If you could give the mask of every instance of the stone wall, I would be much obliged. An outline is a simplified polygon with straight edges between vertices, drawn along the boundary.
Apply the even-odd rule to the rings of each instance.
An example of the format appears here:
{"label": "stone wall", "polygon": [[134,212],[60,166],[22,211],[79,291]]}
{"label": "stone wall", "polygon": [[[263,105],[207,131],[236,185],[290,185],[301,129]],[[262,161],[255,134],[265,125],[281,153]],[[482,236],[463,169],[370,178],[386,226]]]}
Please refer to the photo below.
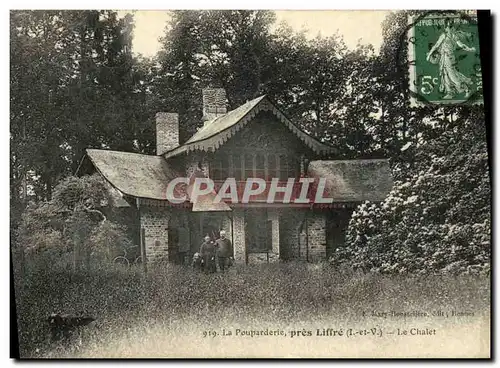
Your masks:
{"label": "stone wall", "polygon": [[160,260],[168,260],[168,230],[170,215],[171,214],[168,208],[160,208],[141,206],[140,209],[140,219],[141,229],[145,229],[145,239],[146,257],[149,262],[154,262]]}
{"label": "stone wall", "polygon": [[297,260],[313,262],[322,261],[326,259],[326,217],[324,212],[316,211],[292,209],[281,212],[280,219],[280,237],[281,257],[285,260]]}
{"label": "stone wall", "polygon": [[234,258],[235,262],[240,263],[246,263],[245,236],[245,228],[244,213],[242,209],[233,209],[233,238]]}
{"label": "stone wall", "polygon": [[324,213],[320,212],[311,212],[308,217],[307,221],[308,241],[308,262],[317,262],[326,260],[326,217]]}
{"label": "stone wall", "polygon": [[[272,210],[267,214],[272,222],[272,248],[271,252],[253,253],[247,255],[245,240],[245,221],[243,209],[235,208],[232,213],[233,219],[224,216],[222,220],[222,227],[226,232],[228,238],[232,239],[234,252],[234,258],[237,263],[252,264],[266,262],[277,262],[281,259],[288,260],[292,259],[313,262],[326,261],[327,253],[327,246],[326,213],[321,211],[298,210]],[[140,219],[141,229],[145,229],[145,245],[148,262],[173,259],[174,254],[169,254],[169,251],[175,253],[177,249],[169,248],[169,226],[179,227],[179,221],[185,223],[184,227],[188,227],[187,214],[171,208],[140,206]],[[194,235],[191,228],[190,237]],[[189,239],[195,241],[197,246],[196,239]]]}

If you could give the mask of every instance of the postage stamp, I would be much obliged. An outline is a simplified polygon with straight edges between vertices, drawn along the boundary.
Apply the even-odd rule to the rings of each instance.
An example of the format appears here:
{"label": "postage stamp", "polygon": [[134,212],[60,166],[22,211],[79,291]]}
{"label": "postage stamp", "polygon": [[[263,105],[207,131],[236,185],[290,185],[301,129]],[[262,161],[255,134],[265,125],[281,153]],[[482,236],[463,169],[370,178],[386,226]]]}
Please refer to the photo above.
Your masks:
{"label": "postage stamp", "polygon": [[483,99],[481,66],[480,61],[479,42],[476,12],[462,12],[432,12],[409,18],[408,47],[409,83],[411,106],[431,104],[470,104],[481,103]]}

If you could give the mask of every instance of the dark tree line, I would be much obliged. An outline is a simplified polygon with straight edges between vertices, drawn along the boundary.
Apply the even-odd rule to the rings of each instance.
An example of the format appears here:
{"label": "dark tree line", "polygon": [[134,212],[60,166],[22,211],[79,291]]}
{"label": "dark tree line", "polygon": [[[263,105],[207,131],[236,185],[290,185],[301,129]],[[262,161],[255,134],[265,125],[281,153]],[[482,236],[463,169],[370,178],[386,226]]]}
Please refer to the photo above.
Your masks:
{"label": "dark tree line", "polygon": [[[144,151],[151,140],[145,133],[148,119],[146,76],[148,72],[148,64],[133,56],[131,48],[133,18],[129,15],[120,19],[113,11],[12,11],[11,16],[11,95],[10,99],[11,131],[10,141],[11,153],[11,201],[14,207],[21,205],[26,195],[35,200],[47,200],[51,198],[53,188],[61,178],[75,172],[86,148],[91,147]],[[25,194],[25,187],[33,189]]]}

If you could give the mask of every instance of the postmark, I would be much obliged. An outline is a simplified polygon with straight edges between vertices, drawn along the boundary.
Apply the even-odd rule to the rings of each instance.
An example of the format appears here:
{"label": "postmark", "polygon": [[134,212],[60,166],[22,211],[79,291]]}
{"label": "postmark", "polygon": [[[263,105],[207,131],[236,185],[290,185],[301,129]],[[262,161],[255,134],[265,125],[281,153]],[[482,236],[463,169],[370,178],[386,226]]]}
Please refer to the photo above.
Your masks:
{"label": "postmark", "polygon": [[432,104],[437,105],[470,104],[483,103],[482,77],[479,48],[479,39],[476,12],[455,12],[433,11],[417,16],[409,16],[409,25],[407,34],[410,100],[412,106],[419,106]]}

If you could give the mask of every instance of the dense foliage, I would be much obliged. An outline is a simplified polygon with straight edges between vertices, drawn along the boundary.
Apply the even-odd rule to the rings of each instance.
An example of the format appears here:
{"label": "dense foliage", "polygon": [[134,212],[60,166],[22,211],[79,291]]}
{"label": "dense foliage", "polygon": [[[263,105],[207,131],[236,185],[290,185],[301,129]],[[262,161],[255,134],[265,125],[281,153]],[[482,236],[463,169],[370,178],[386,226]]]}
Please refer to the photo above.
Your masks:
{"label": "dense foliage", "polygon": [[[338,249],[330,261],[334,264],[348,264],[355,268],[386,273],[401,273],[414,272],[489,273],[491,259],[491,194],[487,137],[488,123],[485,119],[483,106],[466,106],[439,108],[433,107],[410,107],[406,86],[407,76],[401,73],[400,79],[386,79],[388,90],[387,117],[395,124],[399,123],[403,146],[398,145],[399,154],[390,156],[395,180],[394,188],[382,203],[364,203],[353,213],[346,238],[346,247]],[[406,12],[393,13],[386,21],[381,56],[396,65],[405,59],[397,42],[406,32]]]}
{"label": "dense foliage", "polygon": [[98,175],[78,177],[71,176],[61,181],[54,189],[53,198],[49,201],[31,205],[24,213],[18,231],[18,239],[15,253],[20,257],[16,261],[25,263],[22,257],[30,259],[35,259],[42,263],[49,264],[58,258],[67,259],[71,257],[75,269],[85,264],[88,269],[95,260],[104,260],[111,262],[112,258],[118,255],[122,248],[131,244],[125,228],[113,221],[113,197],[103,178]]}
{"label": "dense foliage", "polygon": [[86,148],[106,148],[133,151],[147,151],[148,145],[153,143],[153,131],[146,129],[149,110],[147,105],[145,79],[150,65],[132,54],[131,44],[133,27],[133,19],[131,15],[121,18],[114,11],[11,11],[10,26],[10,99],[11,201],[14,226],[28,201],[50,200],[55,186],[62,178],[75,173]]}
{"label": "dense foliage", "polygon": [[479,108],[464,109],[456,119],[449,117],[437,124],[447,123],[446,129],[435,137],[423,143],[416,151],[413,167],[405,170],[405,177],[401,176],[386,199],[381,203],[364,203],[354,212],[349,225],[346,247],[337,250],[331,261],[335,264],[350,264],[355,268],[388,273],[425,272],[481,273],[490,271],[491,243],[491,192],[484,118]]}

